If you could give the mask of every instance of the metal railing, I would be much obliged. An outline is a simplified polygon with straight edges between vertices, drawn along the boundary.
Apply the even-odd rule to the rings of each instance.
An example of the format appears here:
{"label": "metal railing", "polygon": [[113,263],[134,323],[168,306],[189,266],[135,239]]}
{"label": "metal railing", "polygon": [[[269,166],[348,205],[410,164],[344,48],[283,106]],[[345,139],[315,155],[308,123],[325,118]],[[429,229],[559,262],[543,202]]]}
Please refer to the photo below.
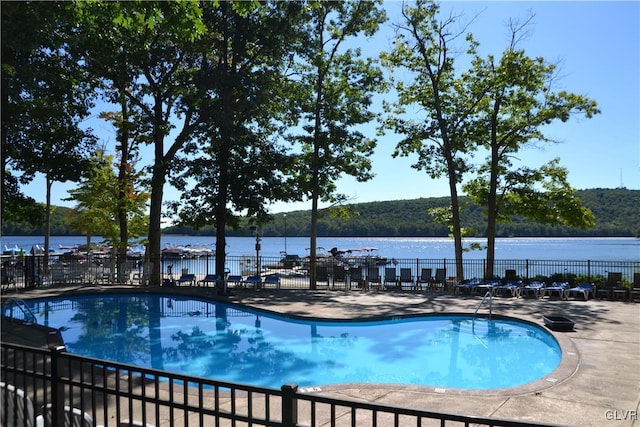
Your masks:
{"label": "metal railing", "polygon": [[474,318],[477,317],[477,314],[482,305],[484,304],[487,298],[489,298],[489,317],[491,320],[492,314],[492,306],[493,292],[491,291],[487,291],[484,296],[478,305],[474,312]]}
{"label": "metal railing", "polygon": [[37,323],[36,317],[26,303],[22,299],[14,297],[2,299],[2,305],[3,311],[8,310],[8,316],[15,319],[21,319],[27,321],[31,323]]}
{"label": "metal railing", "polygon": [[[117,426],[125,420],[134,421],[143,426],[202,426],[237,425],[287,427],[303,425],[311,427],[324,425],[341,426],[417,426],[436,421],[442,426],[451,425],[529,426],[545,424],[450,414],[333,398],[307,392],[293,384],[284,384],[280,390],[212,380],[74,355],[66,352],[63,347],[44,349],[1,343],[1,371],[3,382],[21,390],[34,409],[33,415],[53,420],[52,425],[64,425],[65,408],[80,414],[93,425]],[[21,414],[9,413],[8,399],[2,398],[4,420],[0,420],[0,425],[7,425],[8,419]]]}
{"label": "metal railing", "polygon": [[[402,269],[410,269],[411,279],[395,288],[407,290],[419,288],[415,285],[424,270],[433,272],[433,277],[438,269],[445,271],[444,288],[450,288],[457,280],[455,259],[392,259],[362,258],[352,265],[326,258],[319,262],[315,286],[311,286],[308,261],[304,261],[298,264],[285,262],[279,257],[260,257],[257,264],[255,256],[231,256],[226,259],[225,275],[241,279],[228,286],[243,285],[242,281],[258,273],[262,276],[278,276],[280,280],[265,285],[285,289],[307,289],[314,288],[351,289],[361,286],[372,289],[385,287],[380,281],[368,283],[370,268],[377,270],[379,278],[385,278],[385,268],[395,268],[398,278]],[[116,283],[137,284],[147,284],[150,261],[146,263],[139,259],[121,260],[113,256],[91,254],[81,260],[52,254],[46,267],[42,255],[28,255],[19,260],[15,257],[2,256],[3,276],[3,289],[8,289],[55,286],[59,284],[87,283],[108,285]],[[598,285],[604,284],[609,273],[620,272],[622,276],[622,286],[628,286],[633,280],[633,274],[640,271],[640,261],[496,260],[493,265],[497,277],[524,280],[539,280],[548,282],[561,281],[573,284],[580,282],[592,282]],[[208,275],[215,274],[215,255],[206,255],[178,258],[164,258],[153,261],[161,265],[162,279],[175,283],[184,274],[194,274],[196,279],[190,284],[204,286],[212,285],[201,281]],[[485,259],[463,259],[464,278],[486,278],[487,268]],[[360,271],[361,280],[349,280],[354,268]],[[346,278],[336,274],[337,269],[344,269]]]}

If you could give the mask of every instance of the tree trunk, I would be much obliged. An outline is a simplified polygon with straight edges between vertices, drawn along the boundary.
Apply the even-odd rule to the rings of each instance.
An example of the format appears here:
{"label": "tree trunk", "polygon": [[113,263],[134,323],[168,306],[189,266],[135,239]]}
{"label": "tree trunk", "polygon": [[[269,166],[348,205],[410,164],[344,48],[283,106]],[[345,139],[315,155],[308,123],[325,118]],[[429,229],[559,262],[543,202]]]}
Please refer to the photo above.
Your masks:
{"label": "tree trunk", "polygon": [[462,243],[462,237],[459,202],[457,191],[457,174],[449,173],[449,182],[451,198],[452,231],[454,239],[454,251],[456,262],[456,277],[458,281],[464,280],[463,248]]}
{"label": "tree trunk", "polygon": [[122,120],[122,124],[120,132],[120,147],[121,155],[119,167],[118,185],[117,216],[120,233],[120,241],[118,245],[118,283],[125,283],[128,279],[128,270],[126,265],[127,259],[128,235],[128,217],[127,213],[128,199],[131,195],[129,185],[129,172],[128,168],[129,154],[128,110],[125,96],[121,95]]}
{"label": "tree trunk", "polygon": [[[226,281],[224,280],[226,259],[226,223],[227,217],[226,202],[228,197],[229,179],[229,175],[228,171],[229,165],[229,147],[221,147],[220,152],[219,165],[220,169],[219,176],[219,190],[217,195],[215,205],[216,237],[216,248],[215,252],[216,268],[215,274],[219,276],[219,281],[216,285],[218,294],[224,296],[227,292]],[[229,141],[227,132],[224,128],[222,132],[226,134],[221,135],[223,141]]]}
{"label": "tree trunk", "polygon": [[149,227],[147,253],[146,258],[150,264],[150,284],[158,286],[162,283],[161,278],[161,221],[163,193],[163,187],[165,179],[164,168],[156,164],[153,169],[151,184],[150,209]]}
{"label": "tree trunk", "polygon": [[316,272],[317,240],[317,234],[318,212],[318,196],[317,191],[313,191],[312,200],[311,225],[310,240],[310,253],[309,251],[310,259],[309,270],[310,278],[310,289],[314,290],[317,289],[316,276]]}
{"label": "tree trunk", "polygon": [[491,154],[490,169],[489,188],[487,204],[487,233],[486,268],[485,274],[486,278],[494,278],[495,249],[495,242],[498,210],[497,209],[497,186],[499,158],[497,135],[497,118],[499,113],[501,102],[501,98],[499,95],[494,104],[493,111],[491,118]]}
{"label": "tree trunk", "polygon": [[45,226],[43,266],[43,274],[48,274],[49,258],[50,234],[50,224],[51,202],[51,192],[52,182],[50,178],[49,174],[46,174],[46,199],[45,222]]}

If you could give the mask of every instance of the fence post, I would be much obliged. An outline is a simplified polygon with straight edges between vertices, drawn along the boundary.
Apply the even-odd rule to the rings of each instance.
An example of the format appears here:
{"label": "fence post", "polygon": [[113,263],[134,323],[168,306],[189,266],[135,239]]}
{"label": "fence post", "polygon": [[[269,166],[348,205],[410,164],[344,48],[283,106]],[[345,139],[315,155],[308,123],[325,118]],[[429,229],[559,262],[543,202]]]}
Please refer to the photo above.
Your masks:
{"label": "fence post", "polygon": [[64,426],[64,407],[65,403],[64,394],[64,385],[60,380],[64,368],[59,354],[67,350],[64,346],[58,346],[51,349],[51,408],[50,406],[52,425],[55,426]]}
{"label": "fence post", "polygon": [[298,384],[286,384],[281,387],[282,395],[282,423],[283,427],[295,427],[297,424],[297,402],[296,395],[298,388]]}

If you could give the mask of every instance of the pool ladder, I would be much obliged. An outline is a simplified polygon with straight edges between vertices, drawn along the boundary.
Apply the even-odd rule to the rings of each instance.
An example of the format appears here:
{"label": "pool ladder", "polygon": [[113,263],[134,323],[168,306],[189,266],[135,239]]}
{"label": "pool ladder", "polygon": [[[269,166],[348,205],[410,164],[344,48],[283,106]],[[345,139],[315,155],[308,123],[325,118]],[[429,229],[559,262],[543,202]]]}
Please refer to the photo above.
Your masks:
{"label": "pool ladder", "polygon": [[22,313],[24,320],[30,323],[37,324],[37,319],[36,317],[28,306],[23,300],[18,298],[13,297],[7,299],[3,304],[3,308],[6,306],[10,306],[10,313],[7,317],[14,318],[13,311],[14,307],[18,309]]}
{"label": "pool ladder", "polygon": [[474,320],[477,316],[477,313],[480,308],[485,302],[488,297],[489,299],[489,319],[491,319],[492,315],[492,293],[491,291],[487,291],[476,309],[474,313]]}

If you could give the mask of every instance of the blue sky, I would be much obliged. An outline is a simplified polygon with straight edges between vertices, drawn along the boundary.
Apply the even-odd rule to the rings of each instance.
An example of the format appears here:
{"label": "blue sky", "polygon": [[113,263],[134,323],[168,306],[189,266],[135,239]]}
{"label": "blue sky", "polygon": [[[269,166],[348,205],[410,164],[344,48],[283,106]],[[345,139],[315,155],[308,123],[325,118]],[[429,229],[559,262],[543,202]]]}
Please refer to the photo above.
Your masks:
{"label": "blue sky", "polygon": [[[519,43],[529,56],[543,56],[547,61],[559,64],[561,78],[557,88],[588,96],[597,101],[602,113],[591,119],[577,118],[548,127],[546,134],[560,143],[529,148],[521,152],[521,161],[530,166],[539,166],[558,156],[569,171],[568,180],[575,189],[627,187],[640,190],[640,1],[617,2],[559,2],[555,1],[541,2],[473,2],[449,1],[441,4],[443,13],[462,14],[461,20],[470,22],[468,29],[479,43],[481,54],[499,56],[509,42],[506,24],[510,18],[524,18],[534,15],[528,38]],[[398,140],[397,136],[387,135],[378,139],[378,146],[372,160],[376,177],[365,184],[346,177],[339,181],[338,189],[358,203],[366,202],[448,196],[447,180],[432,180],[423,172],[411,168],[414,158],[392,158],[391,154]],[[385,2],[390,21],[374,39],[359,41],[365,53],[373,55],[377,49],[388,49],[393,35],[390,22],[397,22],[401,1]],[[73,184],[53,183],[53,204],[70,206],[68,202],[61,202]],[[309,201],[292,204],[274,204],[271,209],[273,213],[311,208]],[[41,183],[36,182],[26,192],[44,203],[44,191]],[[110,142],[107,146],[114,147],[114,137],[105,124],[93,125]],[[165,200],[179,198],[175,192],[167,188]],[[375,126],[370,127],[371,136],[375,136]]]}

